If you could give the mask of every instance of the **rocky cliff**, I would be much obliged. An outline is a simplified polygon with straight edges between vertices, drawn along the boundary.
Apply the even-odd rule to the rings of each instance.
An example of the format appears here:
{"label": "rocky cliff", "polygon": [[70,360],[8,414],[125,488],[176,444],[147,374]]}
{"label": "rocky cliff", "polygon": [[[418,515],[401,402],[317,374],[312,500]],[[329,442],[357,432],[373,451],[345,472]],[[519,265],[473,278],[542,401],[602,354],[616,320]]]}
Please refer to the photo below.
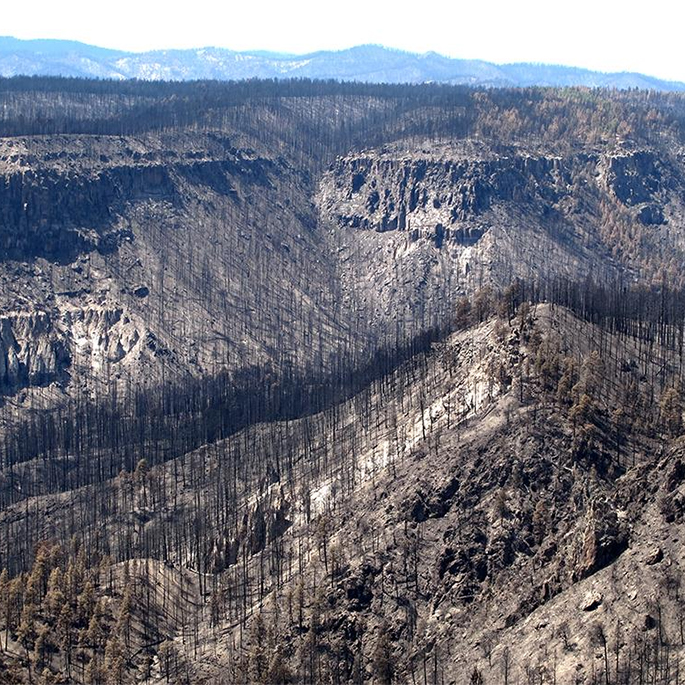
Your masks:
{"label": "rocky cliff", "polygon": [[[677,157],[657,157],[654,151],[627,145],[562,153],[544,148],[470,141],[392,145],[340,157],[320,179],[316,193],[310,177],[284,158],[234,145],[227,135],[179,133],[131,137],[63,136],[4,139],[0,148],[4,181],[0,186],[3,295],[7,312],[36,309],[65,331],[64,356],[79,356],[72,340],[83,339],[69,321],[88,320],[93,311],[115,311],[138,322],[131,333],[129,323],[113,327],[111,349],[88,377],[98,381],[119,376],[111,372],[135,337],[155,339],[141,358],[174,359],[165,372],[179,377],[286,362],[296,369],[333,369],[341,352],[353,363],[373,350],[450,321],[456,296],[474,292],[485,284],[504,286],[516,278],[614,279],[625,272],[638,279],[649,273],[649,259],[685,249],[678,222],[682,212],[682,175]],[[140,361],[129,365],[153,379],[162,371]],[[615,217],[621,218],[621,241],[632,231],[634,244],[626,245],[616,238]],[[654,251],[636,252],[635,243],[654,245]],[[76,318],[64,318],[64,312],[82,311]]]}
{"label": "rocky cliff", "polygon": [[0,317],[0,385],[6,390],[29,385],[43,385],[61,378],[71,362],[71,356],[68,348],[57,332],[53,328],[51,318],[44,312],[25,313],[19,312]]}
{"label": "rocky cliff", "polygon": [[268,184],[264,160],[250,159],[228,145],[228,140],[202,139],[200,149],[192,138],[166,139],[129,139],[53,137],[36,141],[27,139],[5,140],[0,148],[0,166],[4,182],[0,187],[0,218],[2,247],[5,259],[22,261],[42,257],[54,262],[71,263],[81,254],[96,250],[104,254],[116,251],[122,241],[135,239],[130,227],[121,226],[121,221],[135,205],[154,202],[167,203],[180,209],[184,203],[181,181],[194,182],[210,187],[220,194],[229,195],[235,192],[230,183],[231,176],[240,176],[243,182]]}
{"label": "rocky cliff", "polygon": [[[26,335],[41,342],[40,364],[50,371],[40,377],[61,382],[69,394],[70,378],[100,385],[120,378],[123,370],[159,380],[163,361],[170,377],[179,378],[273,364],[282,361],[301,370],[306,365],[326,365],[347,325],[335,300],[335,272],[328,249],[312,228],[316,221],[305,187],[296,184],[298,173],[283,160],[260,156],[252,150],[234,148],[226,136],[182,134],[138,137],[68,136],[4,139],[0,147],[0,266],[4,312],[41,311],[42,328]],[[2,392],[33,384],[40,370],[7,374]],[[4,347],[27,355],[28,344],[8,339]],[[83,370],[73,376],[60,373],[69,358]],[[51,336],[59,338],[60,354],[48,352],[54,348]],[[6,352],[6,363],[15,369],[14,352]],[[130,355],[136,345],[143,354]]]}
{"label": "rocky cliff", "polygon": [[350,300],[363,302],[369,320],[381,330],[400,320],[402,327],[439,325],[453,308],[456,295],[473,293],[486,284],[503,287],[516,278],[583,280],[587,278],[610,281],[627,277],[647,281],[673,254],[684,254],[684,235],[679,225],[684,214],[682,165],[678,157],[660,157],[652,150],[634,149],[630,144],[563,152],[520,145],[492,145],[477,140],[413,145],[392,145],[340,158],[322,178],[317,199],[323,222],[338,242],[344,287]]}
{"label": "rocky cliff", "polygon": [[398,230],[409,232],[413,238],[431,237],[437,248],[450,241],[462,245],[474,245],[486,231],[485,215],[497,204],[542,205],[550,209],[569,191],[573,169],[559,157],[541,154],[534,156],[524,150],[513,148],[496,153],[485,144],[473,141],[454,145],[419,146],[415,149],[387,149],[338,160],[330,172],[333,187],[328,197],[322,198],[324,209],[343,226],[380,231]]}

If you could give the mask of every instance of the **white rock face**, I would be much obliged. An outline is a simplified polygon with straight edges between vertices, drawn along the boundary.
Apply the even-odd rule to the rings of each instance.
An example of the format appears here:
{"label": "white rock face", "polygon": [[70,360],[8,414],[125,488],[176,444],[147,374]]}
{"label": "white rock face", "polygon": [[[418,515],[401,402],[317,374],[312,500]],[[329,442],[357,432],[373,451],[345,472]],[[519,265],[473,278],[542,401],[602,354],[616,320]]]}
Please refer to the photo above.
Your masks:
{"label": "white rock face", "polygon": [[41,384],[48,382],[59,373],[61,367],[67,366],[70,358],[68,350],[53,326],[49,316],[43,312],[33,312],[29,313],[18,312],[0,317],[0,385],[7,387],[22,385]]}
{"label": "white rock face", "polygon": [[41,386],[56,382],[69,382],[63,375],[67,369],[74,367],[87,378],[88,374],[101,375],[132,358],[136,353],[146,332],[140,321],[119,306],[95,305],[86,308],[67,306],[53,317],[48,312],[12,312],[0,317],[0,386],[8,393],[22,387]]}
{"label": "white rock face", "polygon": [[100,372],[109,364],[116,364],[124,360],[136,347],[141,339],[141,324],[137,322],[119,306],[111,307],[102,306],[85,309],[77,308],[65,310],[62,319],[64,326],[70,333],[76,360],[94,372]]}

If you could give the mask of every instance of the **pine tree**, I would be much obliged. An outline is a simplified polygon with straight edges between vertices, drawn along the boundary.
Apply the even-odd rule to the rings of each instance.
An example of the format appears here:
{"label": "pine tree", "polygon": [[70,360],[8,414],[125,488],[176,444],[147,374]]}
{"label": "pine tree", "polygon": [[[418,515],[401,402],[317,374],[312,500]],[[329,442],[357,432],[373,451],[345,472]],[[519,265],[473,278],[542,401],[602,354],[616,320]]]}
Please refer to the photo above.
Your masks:
{"label": "pine tree", "polygon": [[288,667],[287,662],[284,656],[282,647],[278,644],[273,651],[268,667],[265,679],[265,683],[269,685],[284,685],[292,681],[292,673]]}
{"label": "pine tree", "polygon": [[125,587],[122,599],[119,606],[115,628],[115,634],[123,637],[126,647],[127,653],[130,648],[131,618],[131,614],[133,602],[133,593],[130,581]]}
{"label": "pine tree", "polygon": [[20,621],[20,617],[22,609],[22,603],[24,592],[24,578],[22,574],[13,579],[10,583],[8,596],[7,631],[13,631],[17,629]]}
{"label": "pine tree", "polygon": [[662,395],[659,407],[659,412],[662,426],[669,437],[676,437],[682,434],[683,430],[683,408],[680,394],[676,388],[671,387],[666,389]]}
{"label": "pine tree", "polygon": [[21,617],[17,631],[17,637],[21,645],[25,648],[27,656],[36,636],[36,625],[37,607],[31,603],[26,603],[23,608],[21,613]]}
{"label": "pine tree", "polygon": [[550,520],[550,514],[548,505],[543,498],[540,498],[537,503],[532,518],[533,532],[537,544],[540,545],[543,541],[548,531]]}
{"label": "pine tree", "polygon": [[135,482],[141,490],[141,507],[147,507],[147,491],[149,468],[147,460],[143,458],[138,461],[133,478]]}
{"label": "pine tree", "polygon": [[74,620],[74,615],[70,604],[66,601],[61,610],[58,619],[56,629],[57,640],[60,648],[64,653],[67,666],[67,674],[71,677],[72,649],[73,651],[74,630],[73,626]]}
{"label": "pine tree", "polygon": [[100,599],[96,605],[88,623],[87,631],[85,636],[87,644],[94,650],[99,649],[104,643],[106,634],[103,622],[105,613],[104,600]]}
{"label": "pine tree", "polygon": [[42,625],[39,629],[34,645],[33,651],[31,655],[31,659],[36,673],[40,673],[46,665],[46,658],[49,652],[51,643],[51,634],[49,626]]}
{"label": "pine tree", "polygon": [[29,603],[38,605],[42,601],[44,593],[44,587],[46,572],[46,560],[44,554],[38,554],[35,560],[26,584],[25,597],[25,601]]}
{"label": "pine tree", "polygon": [[107,683],[113,685],[120,685],[123,681],[125,669],[125,661],[123,645],[118,635],[113,635],[107,642],[105,649],[104,666]]}
{"label": "pine tree", "polygon": [[55,623],[61,611],[65,601],[65,597],[62,588],[62,575],[60,567],[56,567],[51,572],[48,581],[47,590],[43,604],[43,608],[45,612],[46,617],[51,623]]}
{"label": "pine tree", "polygon": [[78,620],[82,623],[87,624],[95,608],[96,602],[95,589],[91,580],[87,580],[84,585],[83,592],[77,597],[77,604]]}

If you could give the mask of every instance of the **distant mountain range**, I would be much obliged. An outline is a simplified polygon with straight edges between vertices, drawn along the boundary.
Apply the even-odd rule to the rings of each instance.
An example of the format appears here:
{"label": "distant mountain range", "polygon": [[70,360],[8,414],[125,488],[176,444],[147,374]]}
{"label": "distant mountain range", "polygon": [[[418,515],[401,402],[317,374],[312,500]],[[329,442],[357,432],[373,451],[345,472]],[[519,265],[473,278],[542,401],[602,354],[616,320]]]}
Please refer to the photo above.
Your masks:
{"label": "distant mountain range", "polygon": [[302,55],[285,54],[263,51],[240,52],[212,47],[198,49],[166,50],[137,53],[101,48],[74,41],[54,40],[21,40],[10,37],[0,37],[0,76],[51,75],[95,78],[163,80],[197,80],[202,79],[235,80],[254,78],[302,78],[394,83],[413,83],[432,82],[500,87],[535,86],[577,86],[685,91],[685,83],[666,81],[636,73],[604,73],[572,67],[523,63],[499,65],[484,61],[449,58],[433,52],[418,54],[372,45],[365,45],[339,51],[323,51]]}

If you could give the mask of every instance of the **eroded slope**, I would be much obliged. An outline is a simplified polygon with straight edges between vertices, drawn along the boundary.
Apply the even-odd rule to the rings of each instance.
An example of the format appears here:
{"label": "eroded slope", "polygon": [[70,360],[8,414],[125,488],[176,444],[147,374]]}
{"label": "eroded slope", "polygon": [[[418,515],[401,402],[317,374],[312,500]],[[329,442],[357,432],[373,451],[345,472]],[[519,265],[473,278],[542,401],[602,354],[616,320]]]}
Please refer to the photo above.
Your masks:
{"label": "eroded slope", "polygon": [[[123,559],[167,559],[167,568],[139,560],[130,567],[147,608],[160,618],[152,628],[139,614],[134,640],[147,645],[153,680],[189,678],[193,682],[373,681],[389,668],[400,683],[429,671],[445,682],[467,682],[475,668],[494,681],[576,675],[584,683],[603,672],[602,645],[590,637],[599,623],[610,644],[619,624],[618,668],[638,668],[638,659],[652,659],[655,635],[674,658],[679,657],[677,591],[661,589],[680,573],[681,446],[664,442],[664,396],[680,362],[677,351],[628,336],[608,334],[559,308],[522,306],[514,316],[470,327],[425,351],[344,404],[296,421],[256,425],[230,438],[148,470],[143,466],[103,483],[64,494],[33,498],[6,509],[1,519],[19,541],[50,535],[63,540],[75,534],[94,554]],[[160,587],[182,586],[188,602],[172,616]],[[170,668],[158,646],[171,645],[181,660]],[[658,394],[658,406],[648,410],[646,378]],[[44,531],[31,526],[37,518],[46,522]],[[619,400],[627,414],[614,414]],[[22,468],[43,468],[39,460]]]}

